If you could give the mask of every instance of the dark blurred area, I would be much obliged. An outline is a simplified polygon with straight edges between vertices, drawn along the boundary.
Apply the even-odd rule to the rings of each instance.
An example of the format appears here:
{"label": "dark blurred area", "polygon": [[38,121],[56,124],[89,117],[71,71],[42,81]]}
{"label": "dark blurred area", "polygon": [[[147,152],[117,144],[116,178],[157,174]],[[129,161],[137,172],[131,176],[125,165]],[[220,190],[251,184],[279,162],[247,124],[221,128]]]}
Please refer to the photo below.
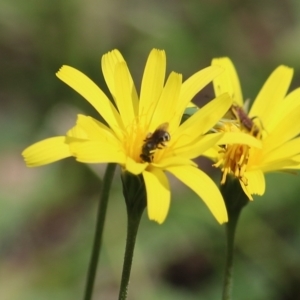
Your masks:
{"label": "dark blurred area", "polygon": [[[107,92],[100,67],[101,55],[117,47],[121,51],[129,66],[138,88],[146,59],[152,48],[164,49],[167,55],[168,69],[182,73],[185,79],[201,68],[208,66],[213,57],[229,56],[235,64],[240,77],[245,99],[254,99],[265,80],[278,65],[283,64],[293,67],[295,71],[292,88],[300,86],[300,2],[296,0],[228,1],[215,0],[163,1],[70,1],[47,0],[15,1],[3,0],[0,4],[0,131],[1,135],[0,150],[0,300],[82,299],[94,231],[96,212],[104,166],[86,166],[69,159],[39,168],[27,169],[21,157],[22,150],[29,145],[44,138],[64,134],[74,123],[78,112],[98,117],[94,110],[85,100],[56,78],[55,74],[63,64],[71,65],[85,73]],[[223,277],[225,244],[224,227],[217,224],[203,203],[189,190],[172,179],[172,205],[166,222],[162,225],[150,222],[145,213],[140,227],[135,254],[128,298],[135,300],[220,299]],[[237,234],[233,295],[234,299],[251,300],[292,300],[300,299],[300,231],[299,224],[300,198],[299,176],[286,174],[272,174],[267,176],[267,193],[262,197],[256,197],[243,212]],[[94,299],[117,299],[125,242],[126,212],[118,173],[111,194]],[[213,98],[212,91],[209,87],[197,96],[198,103]],[[201,166],[211,173],[208,161],[201,161]],[[217,181],[219,175],[214,172]]]}

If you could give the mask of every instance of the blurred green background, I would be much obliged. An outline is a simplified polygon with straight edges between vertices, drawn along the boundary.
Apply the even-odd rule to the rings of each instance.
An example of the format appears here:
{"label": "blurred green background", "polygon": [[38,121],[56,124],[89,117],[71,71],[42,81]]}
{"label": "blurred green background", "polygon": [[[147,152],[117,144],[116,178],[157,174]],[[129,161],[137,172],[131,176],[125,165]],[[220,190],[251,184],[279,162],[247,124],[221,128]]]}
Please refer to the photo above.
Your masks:
{"label": "blurred green background", "polygon": [[[89,167],[69,159],[44,167],[33,169],[26,168],[20,154],[23,149],[32,143],[51,136],[64,134],[73,124],[79,112],[97,117],[92,107],[77,94],[55,77],[55,72],[65,63],[82,71],[106,90],[100,68],[100,58],[105,52],[117,48],[122,52],[139,87],[146,58],[153,47],[166,50],[169,69],[182,73],[185,78],[209,64],[213,57],[228,56],[233,60],[241,78],[245,98],[253,100],[268,75],[280,64],[286,64],[296,69],[292,87],[300,86],[300,2],[296,0],[274,1],[169,0],[139,1],[88,0],[84,1],[32,0],[2,0],[0,4],[0,74],[1,78],[0,101],[0,136],[0,300],[82,299],[94,231],[96,211],[104,165]],[[219,226],[205,206],[191,191],[172,179],[172,205],[166,222],[162,225],[149,221],[145,213],[138,234],[128,299],[137,300],[220,299],[223,276],[225,243],[224,226]],[[237,234],[233,296],[240,300],[266,299],[281,300],[300,299],[300,230],[299,225],[300,203],[299,176],[285,174],[272,174],[267,176],[267,193],[262,197],[258,197],[243,211]],[[109,204],[103,246],[95,289],[94,299],[117,299],[125,242],[126,215],[120,180],[117,173]],[[220,174],[210,168],[207,160],[201,160],[200,165],[219,181]],[[197,101],[212,98],[212,88],[207,88],[198,97]]]}

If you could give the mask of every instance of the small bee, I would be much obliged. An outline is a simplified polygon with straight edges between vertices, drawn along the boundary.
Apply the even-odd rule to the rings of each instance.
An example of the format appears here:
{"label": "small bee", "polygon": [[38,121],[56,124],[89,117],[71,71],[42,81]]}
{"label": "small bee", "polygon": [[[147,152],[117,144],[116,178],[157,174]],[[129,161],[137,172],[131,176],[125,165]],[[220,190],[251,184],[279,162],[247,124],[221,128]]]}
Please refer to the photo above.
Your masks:
{"label": "small bee", "polygon": [[140,158],[145,162],[152,162],[154,154],[156,149],[163,149],[166,145],[165,143],[169,141],[171,139],[170,135],[167,131],[169,123],[162,123],[153,133],[149,133],[144,141],[144,143],[142,147],[142,153],[140,154]]}
{"label": "small bee", "polygon": [[233,104],[230,109],[231,112],[234,116],[246,130],[254,135],[254,137],[259,137],[259,136],[261,132],[259,128],[253,121],[255,117],[254,118],[250,118],[243,108],[237,105]]}

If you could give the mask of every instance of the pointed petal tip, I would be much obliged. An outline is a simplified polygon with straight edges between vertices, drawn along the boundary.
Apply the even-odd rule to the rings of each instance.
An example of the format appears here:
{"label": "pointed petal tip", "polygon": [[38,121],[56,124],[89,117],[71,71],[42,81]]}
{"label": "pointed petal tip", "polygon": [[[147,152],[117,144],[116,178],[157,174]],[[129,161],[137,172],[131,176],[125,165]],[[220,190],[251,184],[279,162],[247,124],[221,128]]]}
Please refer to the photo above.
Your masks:
{"label": "pointed petal tip", "polygon": [[109,56],[113,56],[119,58],[120,60],[124,60],[124,59],[121,53],[118,49],[114,48],[116,49],[113,49],[109,51],[102,55],[101,61],[102,60]]}
{"label": "pointed petal tip", "polygon": [[62,65],[55,74],[58,78],[60,73],[65,71],[66,69],[71,68],[70,66],[66,65]]}
{"label": "pointed petal tip", "polygon": [[166,60],[166,54],[165,50],[161,49],[153,48],[150,52],[148,57],[156,56],[158,58],[159,56],[159,58],[164,60],[165,62]]}
{"label": "pointed petal tip", "polygon": [[157,210],[156,212],[152,211],[151,213],[148,208],[148,216],[149,220],[153,221],[159,224],[160,225],[165,222],[168,213],[163,213],[162,215],[162,211]]}
{"label": "pointed petal tip", "polygon": [[230,58],[225,56],[223,57],[217,57],[212,59],[212,65],[218,65],[221,61],[221,63],[224,62],[228,64],[234,65],[233,64]]}
{"label": "pointed petal tip", "polygon": [[221,220],[216,220],[218,221],[220,225],[222,225],[228,222],[228,218],[228,217]]}
{"label": "pointed petal tip", "polygon": [[280,69],[290,72],[294,72],[294,68],[290,67],[286,65],[280,65],[274,70]]}
{"label": "pointed petal tip", "polygon": [[224,224],[228,222],[228,217],[227,210],[225,209],[221,209],[223,210],[219,212],[218,213],[216,209],[213,214],[213,215],[216,220],[220,225]]}
{"label": "pointed petal tip", "polygon": [[156,48],[154,48],[149,52],[152,53],[158,53],[166,55],[165,54],[165,50]]}
{"label": "pointed petal tip", "polygon": [[165,221],[166,217],[162,218],[157,218],[157,216],[149,216],[149,213],[148,216],[149,220],[156,222],[159,226],[160,225]]}

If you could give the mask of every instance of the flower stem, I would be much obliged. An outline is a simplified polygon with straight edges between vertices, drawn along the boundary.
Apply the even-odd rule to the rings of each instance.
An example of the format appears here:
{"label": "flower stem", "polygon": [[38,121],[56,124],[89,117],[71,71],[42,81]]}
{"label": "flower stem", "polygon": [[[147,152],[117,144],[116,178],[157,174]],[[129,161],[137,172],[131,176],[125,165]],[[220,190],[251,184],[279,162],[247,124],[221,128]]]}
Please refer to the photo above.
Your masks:
{"label": "flower stem", "polygon": [[239,180],[233,179],[228,179],[225,184],[221,186],[221,192],[224,198],[228,214],[229,220],[226,226],[226,238],[227,242],[226,255],[225,272],[223,285],[222,300],[232,300],[231,294],[233,278],[233,268],[234,254],[235,234],[240,214],[242,210],[249,201],[247,197],[241,188]]}
{"label": "flower stem", "polygon": [[92,251],[88,272],[84,297],[84,300],[90,300],[92,297],[97,268],[101,246],[104,226],[109,195],[114,174],[116,168],[116,164],[108,163],[103,179],[102,186],[97,214],[96,226]]}
{"label": "flower stem", "polygon": [[123,186],[123,194],[125,199],[127,211],[127,235],[125,252],[122,275],[120,288],[119,295],[119,300],[125,300],[127,297],[128,286],[130,277],[132,263],[135,244],[137,234],[140,221],[144,210],[147,205],[147,198],[145,184],[142,175],[137,175],[137,176],[125,171],[121,173],[121,177]]}
{"label": "flower stem", "polygon": [[234,245],[235,233],[237,225],[239,214],[237,214],[230,218],[229,222],[226,225],[226,236],[227,240],[226,257],[225,273],[224,277],[223,288],[222,300],[229,300],[231,299],[231,295],[233,276],[233,267],[234,249]]}
{"label": "flower stem", "polygon": [[136,238],[143,210],[141,210],[139,215],[135,213],[137,212],[131,213],[128,210],[127,231],[127,235],[125,253],[123,267],[121,283],[119,294],[119,300],[123,300],[127,299],[127,293],[131,270],[133,257]]}

